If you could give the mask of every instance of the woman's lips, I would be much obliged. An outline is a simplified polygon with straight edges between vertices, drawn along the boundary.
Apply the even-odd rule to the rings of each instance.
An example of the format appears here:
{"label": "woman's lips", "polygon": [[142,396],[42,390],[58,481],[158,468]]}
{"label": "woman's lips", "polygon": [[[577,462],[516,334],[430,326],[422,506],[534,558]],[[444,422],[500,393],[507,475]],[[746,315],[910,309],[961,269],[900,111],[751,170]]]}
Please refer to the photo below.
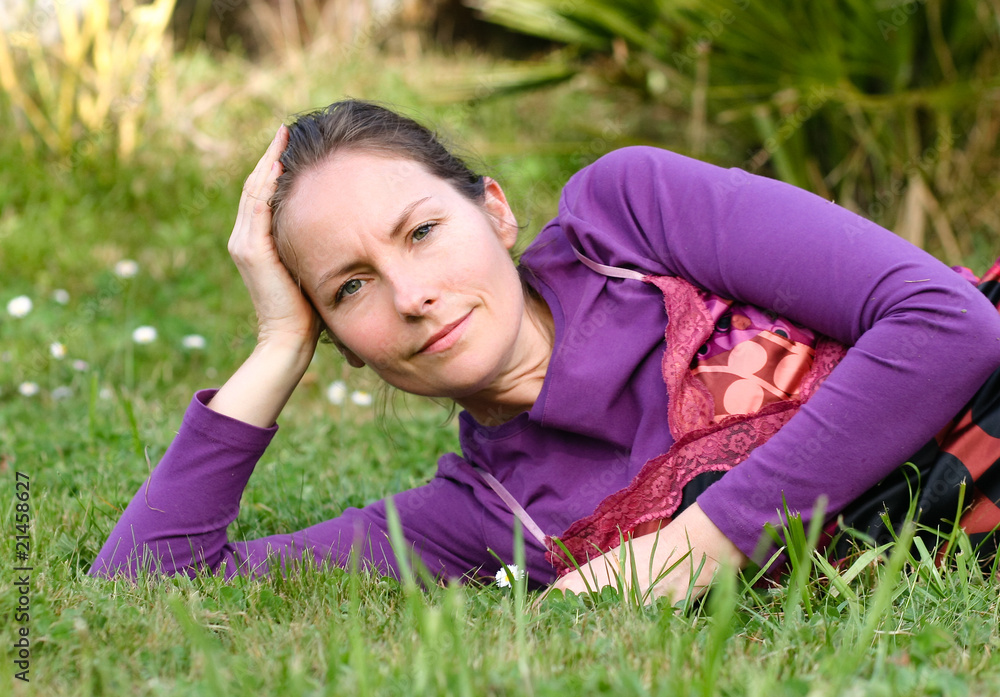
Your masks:
{"label": "woman's lips", "polygon": [[469,311],[465,316],[458,320],[445,326],[431,337],[423,346],[418,353],[429,354],[441,352],[446,350],[452,346],[460,339],[463,334],[469,318],[473,312]]}

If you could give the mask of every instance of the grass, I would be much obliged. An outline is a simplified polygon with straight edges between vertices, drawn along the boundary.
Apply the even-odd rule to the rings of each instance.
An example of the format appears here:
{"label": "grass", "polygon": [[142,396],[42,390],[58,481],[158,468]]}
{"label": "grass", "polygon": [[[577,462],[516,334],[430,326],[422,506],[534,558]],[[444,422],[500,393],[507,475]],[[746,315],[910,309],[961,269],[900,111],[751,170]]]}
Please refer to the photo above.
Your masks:
{"label": "grass", "polygon": [[[224,249],[243,177],[270,135],[276,104],[317,106],[341,94],[360,94],[401,103],[454,131],[451,136],[482,155],[510,191],[529,239],[552,213],[559,184],[580,165],[618,144],[634,116],[632,103],[596,98],[577,82],[540,94],[509,94],[477,106],[436,100],[430,87],[455,60],[429,58],[419,67],[371,57],[288,87],[277,66],[251,75],[232,64],[192,54],[164,78],[190,104],[200,95],[233,89],[233,109],[207,109],[182,120],[178,106],[150,93],[153,111],[213,143],[195,150],[173,130],[155,131],[127,163],[99,154],[82,156],[72,166],[26,151],[18,139],[0,139],[0,260],[0,472],[4,570],[0,578],[0,690],[18,695],[242,695],[437,694],[614,695],[1000,694],[1000,584],[981,572],[958,542],[948,564],[935,567],[933,554],[891,546],[842,572],[820,564],[801,529],[791,580],[763,588],[733,577],[702,602],[643,605],[610,589],[590,599],[551,596],[536,605],[518,581],[513,588],[447,586],[427,589],[355,572],[306,568],[293,577],[224,583],[211,576],[113,583],[87,578],[86,571],[125,504],[170,442],[193,390],[223,381],[249,351],[253,342],[252,309]],[[422,481],[433,472],[438,454],[458,447],[454,424],[444,425],[445,411],[421,401],[402,402],[390,418],[392,437],[379,427],[370,408],[327,403],[324,390],[332,380],[345,379],[350,389],[372,389],[371,377],[347,369],[328,346],[323,348],[281,419],[282,431],[255,472],[230,536],[251,538],[302,528]],[[30,477],[30,684],[14,679],[20,594],[15,577],[16,474]],[[34,309],[21,319],[2,311],[10,299],[23,294],[33,299]],[[157,327],[157,341],[137,346],[129,337],[139,324]],[[140,272],[127,280],[114,275],[116,261],[135,258]],[[208,339],[204,351],[182,349],[181,337],[195,332]],[[25,398],[17,390],[25,381],[38,384],[39,394]],[[57,340],[67,346],[66,358],[56,359],[48,347]],[[59,287],[70,293],[65,306],[51,297]],[[458,61],[485,70],[483,58]]]}
{"label": "grass", "polygon": [[[804,611],[803,597],[786,586],[763,590],[722,583],[706,602],[678,610],[661,601],[651,607],[638,606],[609,591],[595,599],[553,598],[528,611],[516,591],[452,586],[427,590],[359,573],[305,569],[296,577],[224,583],[213,577],[113,583],[83,577],[85,550],[63,537],[87,534],[89,495],[58,493],[41,473],[34,478],[36,568],[31,596],[32,690],[44,695],[101,694],[311,695],[316,694],[703,694],[995,694],[1000,674],[997,583],[986,582],[979,571],[942,570],[898,552],[886,566],[870,565],[848,585],[857,598],[853,604],[820,574],[812,573],[806,585],[811,610]],[[0,599],[5,610],[15,604],[14,593],[5,588]],[[9,654],[0,665],[5,683],[11,679]],[[74,497],[81,503],[68,512],[60,504]],[[13,645],[13,636],[6,630],[3,645]],[[11,545],[4,542],[4,556],[11,559]],[[275,507],[287,496],[270,497]]]}

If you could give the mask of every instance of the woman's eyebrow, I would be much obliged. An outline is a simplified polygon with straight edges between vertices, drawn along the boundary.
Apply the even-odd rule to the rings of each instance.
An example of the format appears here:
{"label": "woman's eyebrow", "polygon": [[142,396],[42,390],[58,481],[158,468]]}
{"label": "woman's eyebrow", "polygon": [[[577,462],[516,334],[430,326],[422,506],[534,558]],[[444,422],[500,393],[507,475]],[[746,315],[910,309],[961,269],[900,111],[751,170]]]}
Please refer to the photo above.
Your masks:
{"label": "woman's eyebrow", "polygon": [[[409,218],[417,207],[433,197],[427,196],[412,202],[403,208],[400,214],[397,218],[389,234],[389,239],[394,240],[406,230],[406,223]],[[317,293],[322,286],[330,280],[347,273],[360,264],[356,261],[352,260],[322,275],[315,286]]]}
{"label": "woman's eyebrow", "polygon": [[407,220],[416,208],[423,203],[431,198],[430,195],[408,204],[401,212],[390,232],[390,240],[394,240],[399,235],[405,231],[405,225]]}

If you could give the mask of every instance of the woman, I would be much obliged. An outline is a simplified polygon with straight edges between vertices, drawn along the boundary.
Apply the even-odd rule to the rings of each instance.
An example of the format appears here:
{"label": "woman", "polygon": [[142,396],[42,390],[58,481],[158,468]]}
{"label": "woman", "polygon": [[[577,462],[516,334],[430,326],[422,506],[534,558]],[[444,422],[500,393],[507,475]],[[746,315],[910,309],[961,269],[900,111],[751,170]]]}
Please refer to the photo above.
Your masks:
{"label": "woman", "polygon": [[[255,575],[310,553],[318,562],[347,565],[352,548],[377,571],[396,574],[398,564],[388,543],[384,501],[295,533],[230,543],[225,534],[253,468],[276,430],[275,421],[305,371],[323,328],[353,367],[368,365],[391,385],[409,392],[453,399],[460,407],[461,455],[445,454],[431,483],[393,497],[407,541],[432,573],[444,576],[493,575],[499,566],[490,551],[511,562],[513,518],[519,516],[528,528],[527,571],[533,585],[552,583],[570,591],[613,580],[619,535],[627,534],[644,589],[675,596],[703,586],[720,565],[738,566],[772,551],[764,527],[779,522],[783,506],[807,518],[822,496],[830,515],[851,510],[864,522],[883,505],[864,492],[885,481],[947,425],[1000,365],[1000,315],[974,286],[919,249],[839,207],[788,185],[649,148],[620,149],[574,175],[563,191],[558,213],[514,266],[508,255],[518,230],[500,185],[471,172],[420,125],[373,104],[345,100],[281,128],[246,183],[229,248],[257,309],[259,334],[256,350],[220,390],[198,392],[175,441],[112,532],[90,573],[187,572],[200,568]],[[996,492],[980,495],[977,531],[990,530]],[[949,445],[939,438],[921,473],[932,476]],[[933,500],[956,501],[955,477]],[[551,536],[558,536],[583,569],[576,571]]]}

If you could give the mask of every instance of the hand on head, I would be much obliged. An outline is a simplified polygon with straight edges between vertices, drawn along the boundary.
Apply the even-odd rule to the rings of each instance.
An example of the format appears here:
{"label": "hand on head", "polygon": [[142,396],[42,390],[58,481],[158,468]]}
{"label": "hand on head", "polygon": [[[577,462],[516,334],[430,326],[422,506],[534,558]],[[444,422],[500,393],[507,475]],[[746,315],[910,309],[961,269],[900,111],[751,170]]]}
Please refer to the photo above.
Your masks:
{"label": "hand on head", "polygon": [[286,343],[300,347],[316,344],[321,326],[317,314],[280,259],[272,232],[272,213],[270,200],[275,191],[278,178],[283,171],[279,159],[288,142],[288,128],[282,125],[244,184],[236,221],[228,245],[228,249],[250,294],[257,315],[259,343]]}

